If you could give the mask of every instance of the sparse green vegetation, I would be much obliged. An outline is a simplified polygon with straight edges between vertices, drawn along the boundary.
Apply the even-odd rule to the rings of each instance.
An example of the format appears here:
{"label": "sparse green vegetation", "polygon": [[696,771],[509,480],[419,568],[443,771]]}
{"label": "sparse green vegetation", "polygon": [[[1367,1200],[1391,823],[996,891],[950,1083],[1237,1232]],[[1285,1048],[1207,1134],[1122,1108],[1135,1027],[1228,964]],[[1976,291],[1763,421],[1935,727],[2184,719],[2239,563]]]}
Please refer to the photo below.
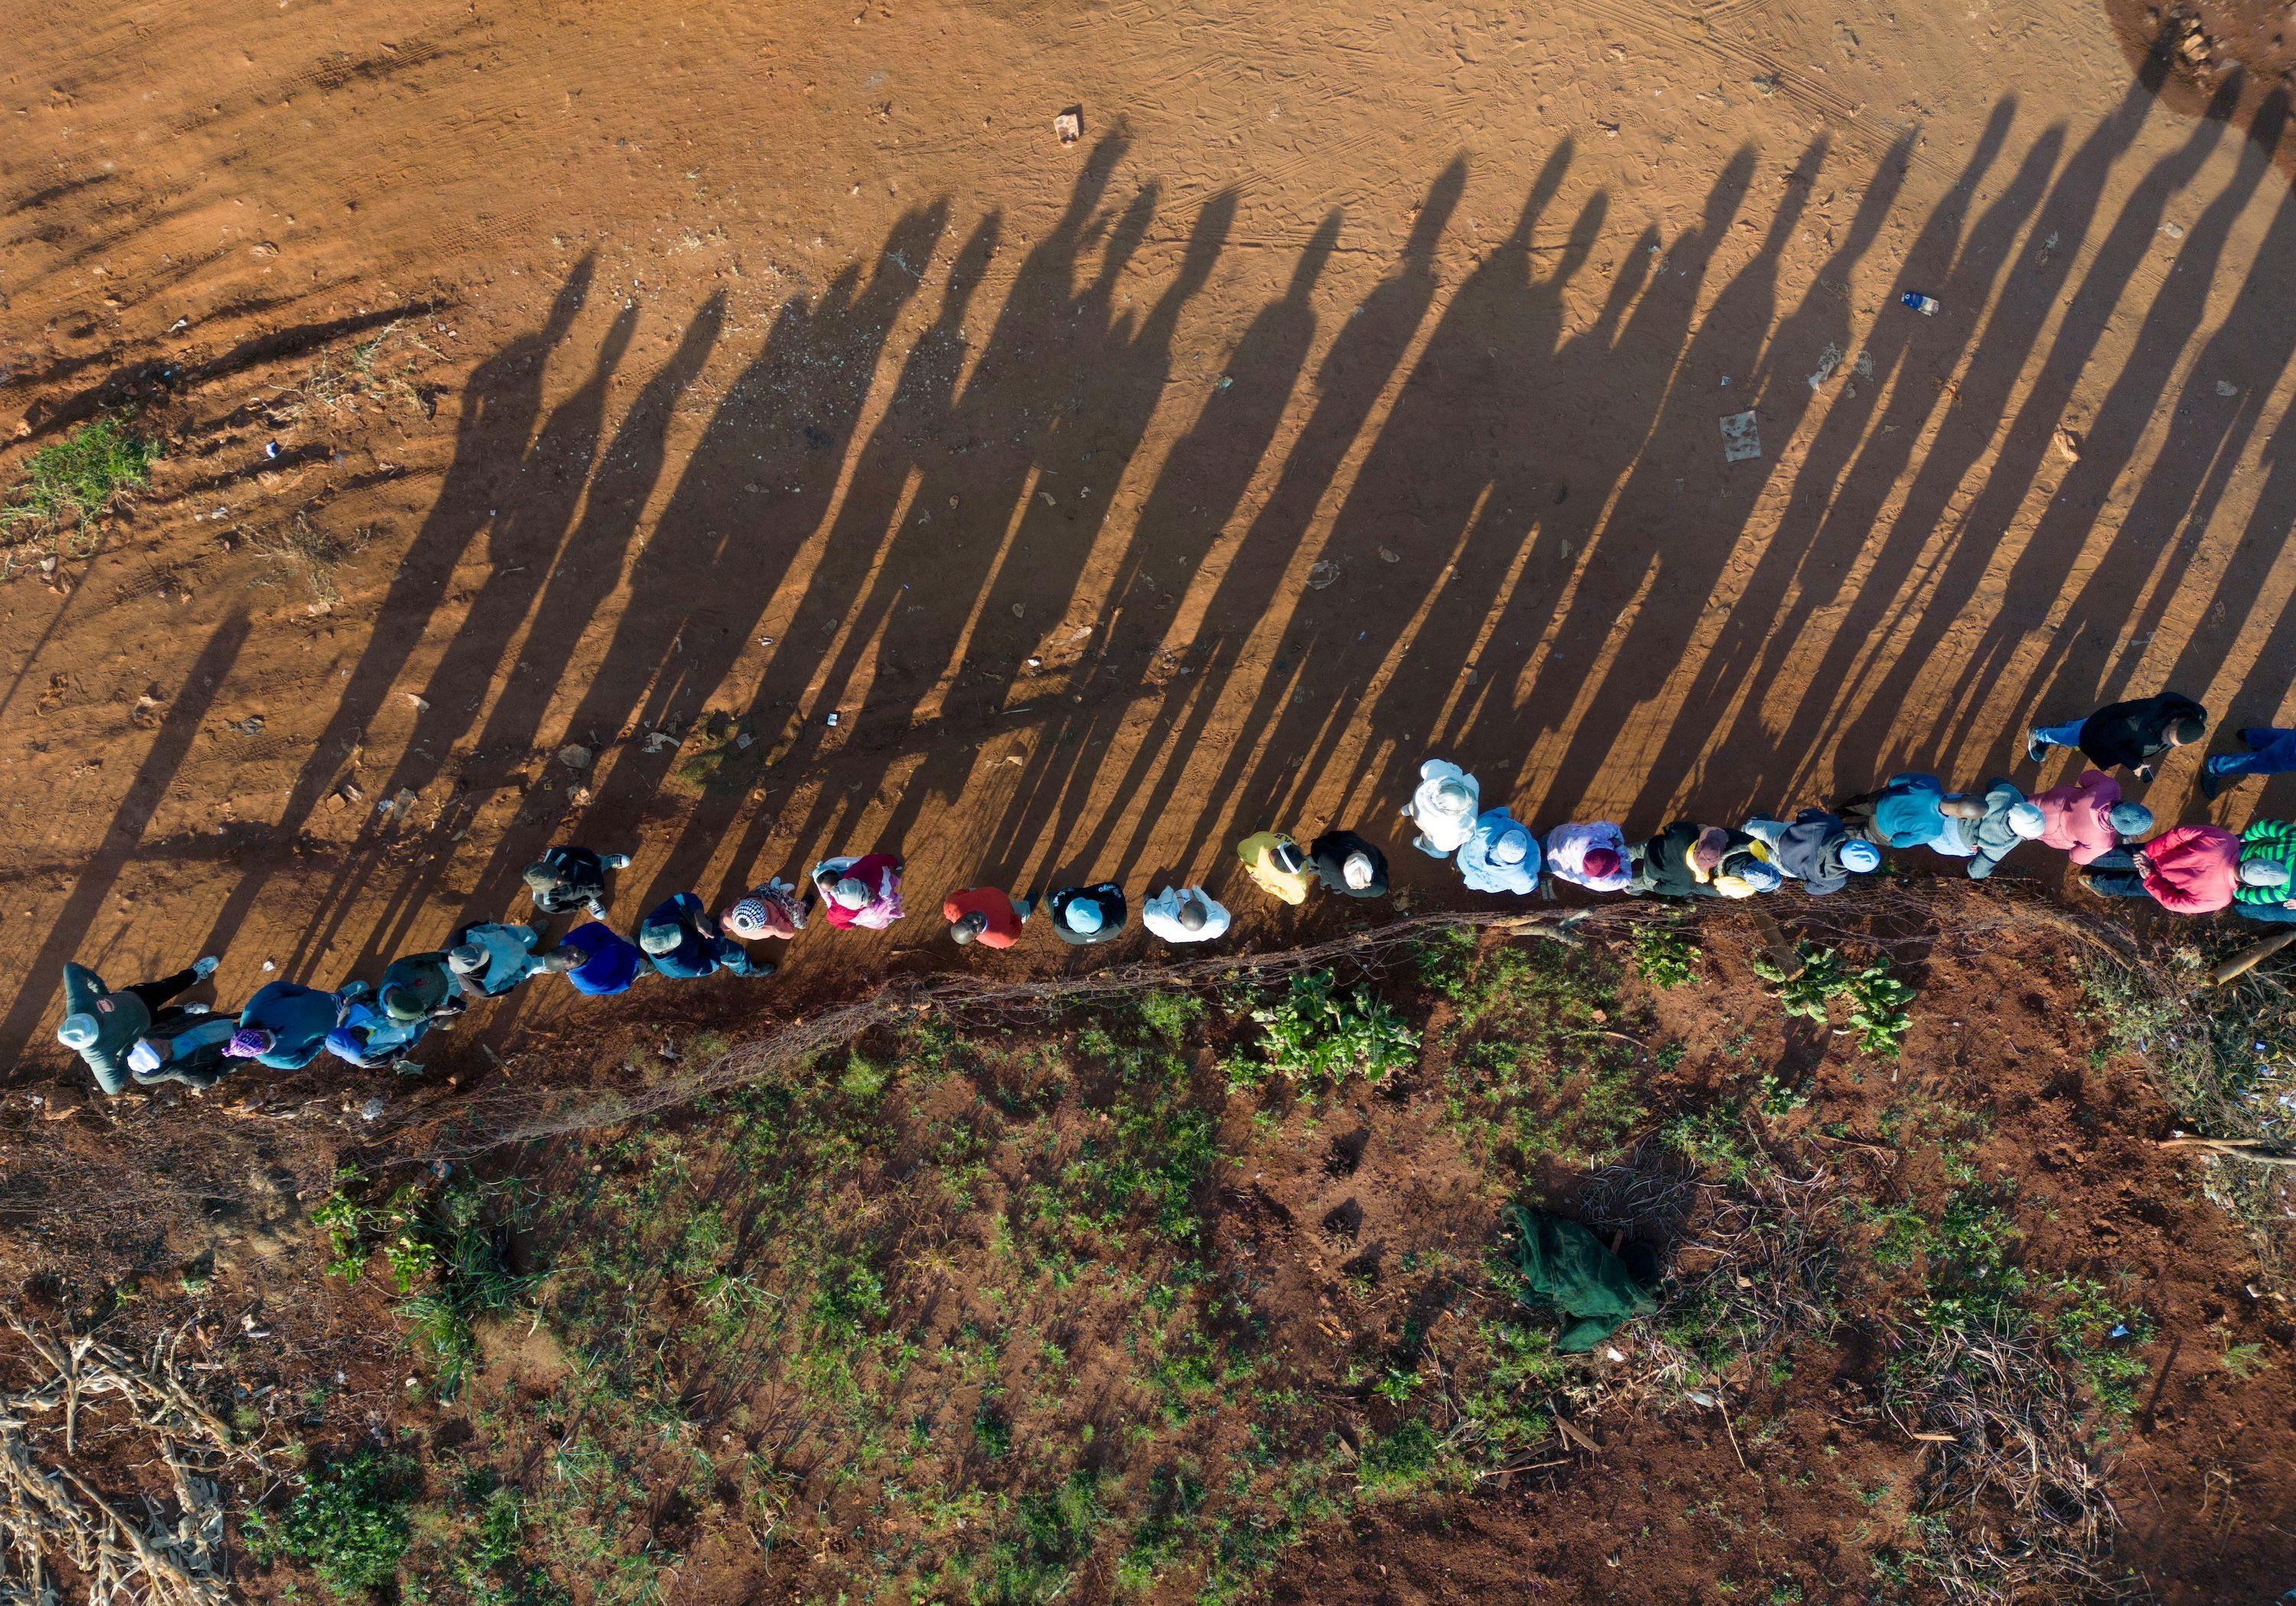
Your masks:
{"label": "sparse green vegetation", "polygon": [[1652,925],[1637,929],[1632,939],[1634,962],[1637,974],[1646,983],[1665,991],[1685,985],[1694,979],[1702,963],[1703,951],[1683,927]]}
{"label": "sparse green vegetation", "polygon": [[0,508],[0,530],[12,534],[21,530],[54,528],[70,514],[83,526],[94,523],[119,496],[148,484],[151,465],[162,453],[158,441],[135,433],[123,419],[102,418],[79,426],[63,438],[37,449],[27,461],[22,477]]}
{"label": "sparse green vegetation", "polygon": [[1757,975],[1772,984],[1786,1016],[1830,1025],[1833,1001],[1840,998],[1848,1003],[1848,1024],[1836,1033],[1856,1036],[1860,1050],[1883,1058],[1896,1058],[1912,1022],[1906,1009],[1915,992],[1896,978],[1886,963],[1878,961],[1852,969],[1835,948],[1803,940],[1796,944],[1799,968],[1790,968],[1767,953],[1756,954],[1751,965]]}
{"label": "sparse green vegetation", "polygon": [[349,1601],[392,1582],[412,1538],[406,1507],[417,1492],[417,1469],[410,1458],[397,1453],[364,1447],[341,1459],[320,1464],[296,1479],[296,1491],[278,1514],[259,1513],[249,1522],[250,1540],[259,1559],[287,1557],[308,1564],[335,1598]]}
{"label": "sparse green vegetation", "polygon": [[1294,1082],[1324,1082],[1358,1074],[1374,1083],[1410,1064],[1419,1047],[1420,1035],[1396,1010],[1362,987],[1341,989],[1330,971],[1318,969],[1294,977],[1282,999],[1252,1010],[1250,1017],[1260,1025],[1259,1050],[1267,1069]]}

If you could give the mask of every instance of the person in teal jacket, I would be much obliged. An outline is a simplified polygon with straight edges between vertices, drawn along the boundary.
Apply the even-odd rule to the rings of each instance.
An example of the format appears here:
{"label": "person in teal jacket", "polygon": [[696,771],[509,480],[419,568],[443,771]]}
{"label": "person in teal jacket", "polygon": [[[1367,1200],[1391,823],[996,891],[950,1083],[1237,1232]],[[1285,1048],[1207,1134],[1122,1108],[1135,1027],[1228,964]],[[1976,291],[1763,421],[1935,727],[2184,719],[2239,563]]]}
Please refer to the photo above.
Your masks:
{"label": "person in teal jacket", "polygon": [[338,1057],[363,1069],[397,1068],[403,1074],[418,1074],[422,1067],[409,1058],[414,1046],[428,1033],[432,1021],[428,1014],[418,1014],[408,1019],[395,1018],[372,998],[366,984],[355,981],[341,991],[337,1025],[326,1034],[325,1048]]}
{"label": "person in teal jacket", "polygon": [[66,1011],[57,1033],[58,1041],[78,1054],[104,1093],[116,1095],[127,1090],[130,1080],[129,1054],[136,1042],[161,1018],[174,1019],[184,1011],[164,1011],[163,1006],[216,971],[217,959],[203,956],[190,967],[168,977],[113,991],[91,969],[69,962],[62,967]]}
{"label": "person in teal jacket", "polygon": [[267,1067],[299,1071],[318,1057],[338,1020],[341,1001],[334,993],[283,981],[267,984],[254,995],[239,1017],[239,1027],[225,1050],[234,1058],[252,1058]]}
{"label": "person in teal jacket", "polygon": [[573,956],[535,952],[543,933],[532,925],[480,923],[460,928],[446,952],[447,962],[464,987],[489,999],[504,996],[534,975],[571,969]]}

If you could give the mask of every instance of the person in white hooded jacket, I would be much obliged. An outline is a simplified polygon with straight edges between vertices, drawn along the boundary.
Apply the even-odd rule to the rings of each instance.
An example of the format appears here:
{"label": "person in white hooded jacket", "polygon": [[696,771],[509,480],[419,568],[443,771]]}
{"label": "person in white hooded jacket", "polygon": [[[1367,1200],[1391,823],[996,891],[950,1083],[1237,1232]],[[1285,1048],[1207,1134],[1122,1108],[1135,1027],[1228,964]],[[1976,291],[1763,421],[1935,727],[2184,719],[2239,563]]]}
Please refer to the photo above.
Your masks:
{"label": "person in white hooded jacket", "polygon": [[1628,890],[1632,877],[1628,849],[1620,827],[1607,821],[1566,823],[1551,828],[1545,839],[1546,870],[1551,877],[1596,892],[1623,892]]}
{"label": "person in white hooded jacket", "polygon": [[1447,858],[1456,853],[1473,832],[1479,811],[1480,788],[1477,778],[1447,760],[1429,759],[1421,765],[1421,778],[1410,803],[1400,812],[1418,825],[1420,834],[1412,844],[1432,858]]}

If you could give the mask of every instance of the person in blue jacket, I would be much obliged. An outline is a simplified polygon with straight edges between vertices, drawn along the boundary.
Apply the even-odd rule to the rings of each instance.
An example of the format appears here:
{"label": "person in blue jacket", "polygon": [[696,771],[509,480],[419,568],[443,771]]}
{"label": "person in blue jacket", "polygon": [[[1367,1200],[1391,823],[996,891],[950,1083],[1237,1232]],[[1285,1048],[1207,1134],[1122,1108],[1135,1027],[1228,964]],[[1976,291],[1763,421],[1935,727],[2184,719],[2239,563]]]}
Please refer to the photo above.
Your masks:
{"label": "person in blue jacket", "polygon": [[128,1054],[138,1040],[157,1023],[174,1018],[182,1011],[168,1007],[169,1001],[211,975],[218,965],[215,957],[202,957],[184,970],[157,981],[111,990],[95,972],[72,962],[63,965],[64,1017],[57,1030],[58,1041],[78,1054],[105,1094],[119,1094],[129,1083]]}
{"label": "person in blue jacket", "polygon": [[592,921],[570,929],[551,957],[567,960],[563,974],[578,992],[593,996],[619,994],[627,991],[644,967],[645,957],[641,950],[603,922]]}
{"label": "person in blue jacket", "polygon": [[325,1047],[335,1055],[363,1069],[395,1068],[406,1075],[419,1074],[422,1067],[409,1058],[414,1046],[426,1035],[432,1023],[428,1013],[419,1013],[407,1019],[396,1018],[379,1004],[365,983],[353,983],[341,991],[338,1024],[325,1037]]}
{"label": "person in blue jacket", "polygon": [[1527,894],[1535,892],[1542,865],[1538,844],[1528,827],[1513,819],[1507,807],[1500,806],[1481,813],[1455,858],[1466,885],[1473,891]]}
{"label": "person in blue jacket", "polygon": [[652,910],[639,927],[636,941],[657,972],[675,979],[696,979],[723,969],[738,976],[771,976],[774,967],[770,962],[752,959],[742,944],[718,935],[708,919],[705,906],[696,894],[683,891]]}
{"label": "person in blue jacket", "polygon": [[211,1015],[203,1005],[161,1009],[152,1025],[130,1050],[126,1061],[136,1084],[146,1088],[173,1082],[196,1092],[205,1091],[233,1067],[225,1050],[238,1025],[234,1017]]}
{"label": "person in blue jacket", "polygon": [[336,993],[282,981],[267,984],[256,993],[240,1015],[238,1027],[224,1051],[233,1058],[252,1058],[271,1068],[299,1071],[312,1063],[324,1048],[327,1036],[337,1024],[341,1002]]}
{"label": "person in blue jacket", "polygon": [[491,922],[468,925],[457,931],[446,952],[447,962],[463,987],[488,999],[506,995],[535,975],[571,968],[573,956],[561,957],[557,951],[536,953],[543,934],[536,926]]}
{"label": "person in blue jacket", "polygon": [[1945,833],[1947,818],[1976,819],[1983,816],[1986,805],[1975,800],[1945,794],[1937,776],[1903,771],[1891,777],[1878,792],[1866,794],[1843,803],[1836,811],[1854,829],[1882,846],[1903,849],[1931,845]]}

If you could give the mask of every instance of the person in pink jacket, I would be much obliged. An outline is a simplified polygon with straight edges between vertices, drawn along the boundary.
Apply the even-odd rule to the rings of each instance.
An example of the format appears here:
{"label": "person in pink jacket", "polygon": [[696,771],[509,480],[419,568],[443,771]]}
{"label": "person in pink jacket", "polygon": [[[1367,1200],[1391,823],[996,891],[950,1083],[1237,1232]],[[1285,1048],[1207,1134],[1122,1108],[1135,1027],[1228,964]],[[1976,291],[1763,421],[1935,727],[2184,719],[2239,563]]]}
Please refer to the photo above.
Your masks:
{"label": "person in pink jacket", "polygon": [[2243,881],[2241,841],[2237,836],[2218,827],[2203,823],[2176,827],[2135,848],[2103,856],[2083,877],[2086,885],[2101,895],[2130,898],[2148,895],[2169,910],[2201,915],[2230,907]]}
{"label": "person in pink jacket", "polygon": [[2041,811],[2045,823],[2038,842],[2068,852],[2073,863],[2086,867],[2152,829],[2152,813],[2143,804],[2122,801],[2119,782],[2102,771],[2088,770],[2074,783],[2035,794],[2029,800]]}

